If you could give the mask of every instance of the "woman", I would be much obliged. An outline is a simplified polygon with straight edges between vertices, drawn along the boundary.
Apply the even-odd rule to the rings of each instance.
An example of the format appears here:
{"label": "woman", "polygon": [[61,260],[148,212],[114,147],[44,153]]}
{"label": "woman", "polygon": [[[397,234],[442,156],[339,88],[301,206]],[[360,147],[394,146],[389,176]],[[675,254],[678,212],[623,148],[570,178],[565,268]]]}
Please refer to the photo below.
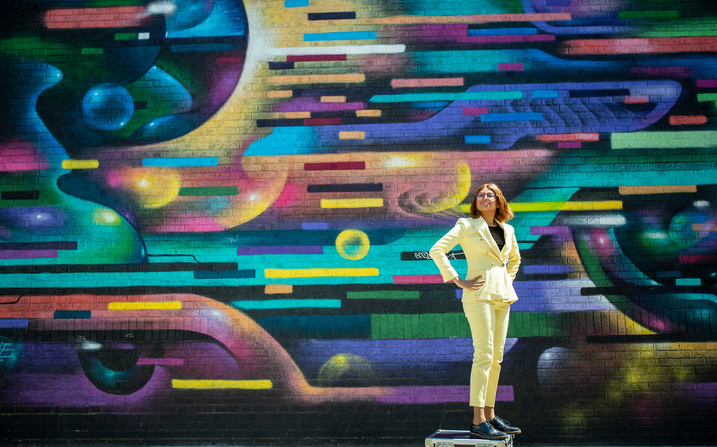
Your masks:
{"label": "woman", "polygon": [[[494,408],[498,382],[509,320],[510,305],[518,299],[512,284],[518,271],[521,260],[513,227],[505,222],[513,218],[513,213],[500,189],[495,184],[489,183],[478,188],[470,207],[470,218],[460,218],[454,227],[431,248],[430,255],[438,267],[444,280],[453,282],[463,290],[462,304],[471,329],[474,351],[470,382],[470,404],[474,410],[470,433],[471,437],[491,439],[503,439],[512,434],[520,433],[520,429],[495,415]],[[460,243],[466,257],[468,270],[467,280],[461,279],[451,264],[446,254]]]}

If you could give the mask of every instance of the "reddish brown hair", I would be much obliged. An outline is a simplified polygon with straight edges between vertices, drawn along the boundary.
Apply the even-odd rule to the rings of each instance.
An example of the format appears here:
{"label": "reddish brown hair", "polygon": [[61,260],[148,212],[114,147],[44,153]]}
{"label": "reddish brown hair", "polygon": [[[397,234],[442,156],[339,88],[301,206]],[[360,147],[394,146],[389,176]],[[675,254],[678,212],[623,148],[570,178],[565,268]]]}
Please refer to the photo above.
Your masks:
{"label": "reddish brown hair", "polygon": [[473,218],[479,218],[481,215],[477,207],[477,195],[482,189],[487,188],[494,192],[496,199],[496,213],[494,219],[503,223],[510,221],[514,216],[514,215],[508,203],[499,187],[492,183],[487,183],[478,187],[475,194],[470,207],[470,216]]}

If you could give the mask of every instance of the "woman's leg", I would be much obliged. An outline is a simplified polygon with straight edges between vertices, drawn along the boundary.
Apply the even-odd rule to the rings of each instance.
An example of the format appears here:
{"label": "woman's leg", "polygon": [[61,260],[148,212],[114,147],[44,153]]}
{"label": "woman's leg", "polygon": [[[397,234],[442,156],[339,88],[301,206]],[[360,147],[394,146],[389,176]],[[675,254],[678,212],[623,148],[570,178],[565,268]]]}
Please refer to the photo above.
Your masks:
{"label": "woman's leg", "polygon": [[470,326],[474,350],[470,381],[470,399],[469,403],[474,409],[473,424],[479,424],[487,420],[484,409],[488,391],[490,371],[494,354],[494,332],[495,310],[492,301],[480,301],[476,302],[464,302],[463,305],[465,314]]}
{"label": "woman's leg", "polygon": [[487,420],[491,421],[495,418],[494,410],[498,385],[504,353],[504,348],[508,330],[510,310],[510,304],[502,302],[495,302],[494,307],[494,320],[493,345],[494,343],[492,362],[489,370],[489,374],[486,391],[486,399],[485,404],[486,408],[485,413]]}

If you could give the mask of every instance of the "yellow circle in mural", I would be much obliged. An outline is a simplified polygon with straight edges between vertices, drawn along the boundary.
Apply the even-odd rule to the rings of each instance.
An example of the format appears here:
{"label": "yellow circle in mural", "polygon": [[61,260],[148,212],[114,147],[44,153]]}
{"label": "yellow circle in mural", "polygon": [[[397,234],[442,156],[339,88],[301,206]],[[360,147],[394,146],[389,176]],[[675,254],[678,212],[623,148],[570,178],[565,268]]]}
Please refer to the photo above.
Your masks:
{"label": "yellow circle in mural", "polygon": [[127,186],[131,191],[140,207],[147,209],[155,209],[163,207],[175,200],[178,196],[180,188],[180,175],[176,172],[154,168],[144,168],[140,169],[135,169],[129,172],[125,180]]}
{"label": "yellow circle in mural", "polygon": [[320,370],[318,376],[318,385],[325,387],[352,386],[368,386],[372,385],[375,378],[372,364],[366,358],[352,354],[337,354],[327,360]]}
{"label": "yellow circle in mural", "polygon": [[363,232],[359,230],[346,230],[341,232],[336,239],[336,248],[340,256],[346,259],[353,260],[360,260],[368,254],[370,246],[370,242],[368,236]]}
{"label": "yellow circle in mural", "polygon": [[107,209],[97,208],[93,214],[93,222],[99,225],[114,226],[119,226],[122,222],[120,216],[116,212]]}

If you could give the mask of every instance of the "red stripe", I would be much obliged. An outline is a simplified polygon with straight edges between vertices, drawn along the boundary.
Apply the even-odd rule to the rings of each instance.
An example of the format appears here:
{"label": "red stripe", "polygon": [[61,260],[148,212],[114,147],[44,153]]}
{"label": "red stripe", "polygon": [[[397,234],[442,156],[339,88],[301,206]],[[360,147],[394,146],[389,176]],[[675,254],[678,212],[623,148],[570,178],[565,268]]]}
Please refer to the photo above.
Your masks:
{"label": "red stripe", "polygon": [[339,54],[337,55],[288,55],[286,61],[289,62],[301,62],[324,61],[346,61],[348,57],[344,54]]}
{"label": "red stripe", "polygon": [[308,119],[304,119],[303,125],[308,126],[334,125],[342,124],[340,118],[310,118]]}

